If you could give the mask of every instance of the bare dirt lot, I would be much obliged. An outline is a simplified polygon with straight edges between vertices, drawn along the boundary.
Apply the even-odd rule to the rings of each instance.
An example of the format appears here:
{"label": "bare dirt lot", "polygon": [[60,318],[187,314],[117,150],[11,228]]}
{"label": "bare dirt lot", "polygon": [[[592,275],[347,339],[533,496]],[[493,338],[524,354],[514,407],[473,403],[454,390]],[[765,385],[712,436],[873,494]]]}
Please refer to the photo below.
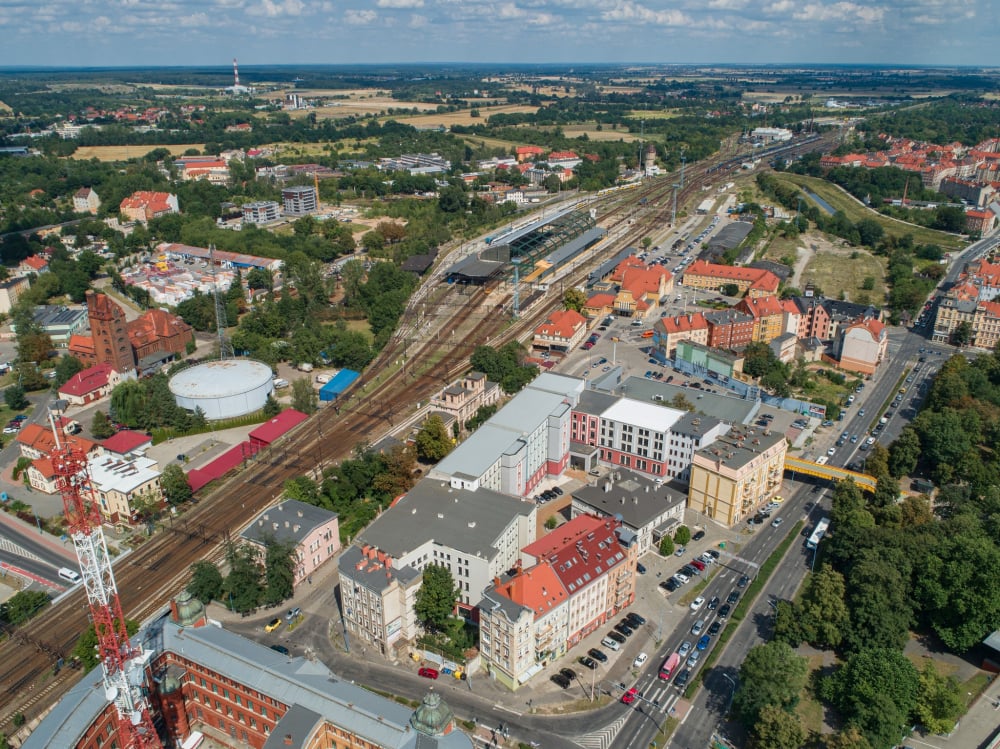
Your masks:
{"label": "bare dirt lot", "polygon": [[165,148],[173,155],[177,156],[182,154],[189,149],[196,149],[200,152],[204,148],[204,144],[181,144],[177,145],[120,146],[87,146],[79,147],[70,158],[85,160],[95,158],[101,161],[123,161],[133,158],[141,157],[156,149]]}

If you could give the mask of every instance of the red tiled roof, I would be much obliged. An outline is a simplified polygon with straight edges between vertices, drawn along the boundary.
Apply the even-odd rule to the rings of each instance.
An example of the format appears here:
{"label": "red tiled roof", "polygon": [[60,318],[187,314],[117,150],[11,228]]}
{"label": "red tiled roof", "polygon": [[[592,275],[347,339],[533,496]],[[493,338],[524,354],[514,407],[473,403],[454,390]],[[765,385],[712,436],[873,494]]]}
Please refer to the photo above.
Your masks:
{"label": "red tiled roof", "polygon": [[94,348],[94,344],[92,336],[73,334],[70,338],[68,346],[71,353],[80,353],[86,356],[93,356]]}
{"label": "red tiled roof", "polygon": [[783,314],[784,308],[780,300],[774,296],[764,296],[766,297],[744,298],[738,303],[737,308],[744,311],[758,319]]}
{"label": "red tiled roof", "polygon": [[[19,431],[16,441],[45,455],[50,454],[55,448],[55,440],[50,429],[38,424],[29,424]],[[96,442],[77,436],[59,437],[64,446],[68,445],[85,454],[90,452],[98,446]]]}
{"label": "red tiled roof", "polygon": [[578,159],[579,157],[576,153],[571,151],[559,152],[554,151],[549,154],[547,158],[549,161],[556,160],[567,160]]}
{"label": "red tiled roof", "polygon": [[59,388],[59,393],[80,397],[87,395],[107,386],[111,375],[114,370],[109,363],[100,363],[89,368],[83,370],[72,376],[64,385]]}
{"label": "red tiled roof", "polygon": [[157,308],[149,310],[135,320],[127,323],[127,333],[133,347],[139,348],[146,344],[165,338],[170,338],[178,334],[185,335],[191,330],[190,326],[179,317],[173,314]]}
{"label": "red tiled roof", "polygon": [[868,318],[859,320],[850,325],[848,329],[863,328],[867,330],[876,341],[880,340],[885,329],[885,325],[879,321],[873,318]]}
{"label": "red tiled roof", "polygon": [[148,215],[165,212],[172,210],[169,202],[170,194],[164,192],[144,191],[139,191],[123,199],[120,204],[120,210],[143,208]]}
{"label": "red tiled roof", "polygon": [[536,336],[557,337],[571,339],[581,326],[586,325],[586,318],[574,310],[556,310],[549,314],[547,321],[534,330]]}
{"label": "red tiled roof", "polygon": [[658,322],[666,334],[673,334],[698,330],[707,330],[709,324],[701,311],[693,314],[662,318]]}
{"label": "red tiled roof", "polygon": [[48,266],[48,261],[36,255],[32,255],[25,258],[21,263],[35,270],[41,270]]}
{"label": "red tiled roof", "polygon": [[749,282],[752,288],[767,291],[777,291],[780,284],[780,279],[770,271],[762,269],[715,264],[700,260],[696,260],[688,268],[684,275],[705,276],[723,281],[744,281]]}
{"label": "red tiled roof", "polygon": [[524,607],[532,610],[537,620],[552,609],[568,599],[567,591],[551,566],[548,562],[542,562],[526,570],[519,571],[509,580],[494,587],[497,593]]}
{"label": "red tiled roof", "polygon": [[596,294],[589,298],[586,304],[587,308],[608,307],[614,303],[615,295],[607,293],[599,293],[601,294]]}
{"label": "red tiled roof", "polygon": [[576,517],[523,549],[525,554],[550,563],[554,572],[571,596],[626,560],[627,556],[614,533],[620,522],[609,518],[601,518],[585,514]]}
{"label": "red tiled roof", "polygon": [[122,430],[117,433],[103,442],[103,447],[107,451],[122,455],[129,453],[144,445],[148,446],[152,444],[152,438],[142,432],[131,430]]}
{"label": "red tiled roof", "polygon": [[307,414],[301,412],[293,408],[289,408],[250,432],[248,436],[251,440],[268,444],[274,441],[308,418]]}

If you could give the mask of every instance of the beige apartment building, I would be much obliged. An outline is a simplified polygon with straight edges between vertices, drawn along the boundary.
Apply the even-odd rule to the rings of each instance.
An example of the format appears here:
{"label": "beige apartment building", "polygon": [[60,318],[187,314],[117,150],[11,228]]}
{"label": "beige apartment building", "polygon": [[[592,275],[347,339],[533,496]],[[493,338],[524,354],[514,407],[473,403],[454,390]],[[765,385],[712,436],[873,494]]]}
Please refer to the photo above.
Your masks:
{"label": "beige apartment building", "polygon": [[787,444],[784,435],[744,427],[734,429],[708,446],[697,451],[693,457],[687,507],[725,526],[733,526],[749,517],[778,494],[782,479]]}

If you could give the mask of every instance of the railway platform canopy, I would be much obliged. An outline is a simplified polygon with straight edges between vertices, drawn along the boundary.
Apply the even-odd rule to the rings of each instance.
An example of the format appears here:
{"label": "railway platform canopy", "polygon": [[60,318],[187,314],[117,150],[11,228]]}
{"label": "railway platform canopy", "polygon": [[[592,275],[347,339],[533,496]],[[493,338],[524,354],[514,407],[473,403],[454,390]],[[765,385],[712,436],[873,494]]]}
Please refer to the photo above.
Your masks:
{"label": "railway platform canopy", "polygon": [[475,256],[470,256],[461,260],[453,265],[446,274],[446,282],[451,283],[456,283],[478,285],[482,286],[499,282],[504,276],[505,263],[491,260],[485,260]]}
{"label": "railway platform canopy", "polygon": [[786,456],[784,466],[786,472],[797,473],[828,480],[837,481],[850,478],[864,491],[874,493],[877,481],[873,476],[826,464],[822,464],[797,458]]}
{"label": "railway platform canopy", "polygon": [[481,254],[482,260],[493,260],[506,263],[518,260],[525,266],[532,266],[537,262],[552,255],[567,245],[572,245],[577,238],[585,237],[576,252],[603,235],[602,231],[595,232],[597,219],[589,212],[572,208],[555,214],[550,217],[532,223],[500,238]]}

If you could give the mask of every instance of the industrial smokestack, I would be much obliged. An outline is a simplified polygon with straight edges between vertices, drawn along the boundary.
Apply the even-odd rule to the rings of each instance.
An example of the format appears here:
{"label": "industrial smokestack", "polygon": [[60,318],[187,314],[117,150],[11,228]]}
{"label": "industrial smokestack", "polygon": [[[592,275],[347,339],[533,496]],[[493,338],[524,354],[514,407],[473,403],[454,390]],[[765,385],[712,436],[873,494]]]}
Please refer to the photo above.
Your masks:
{"label": "industrial smokestack", "polygon": [[240,85],[239,81],[237,60],[235,57],[233,61],[234,77],[234,87],[238,87]]}

